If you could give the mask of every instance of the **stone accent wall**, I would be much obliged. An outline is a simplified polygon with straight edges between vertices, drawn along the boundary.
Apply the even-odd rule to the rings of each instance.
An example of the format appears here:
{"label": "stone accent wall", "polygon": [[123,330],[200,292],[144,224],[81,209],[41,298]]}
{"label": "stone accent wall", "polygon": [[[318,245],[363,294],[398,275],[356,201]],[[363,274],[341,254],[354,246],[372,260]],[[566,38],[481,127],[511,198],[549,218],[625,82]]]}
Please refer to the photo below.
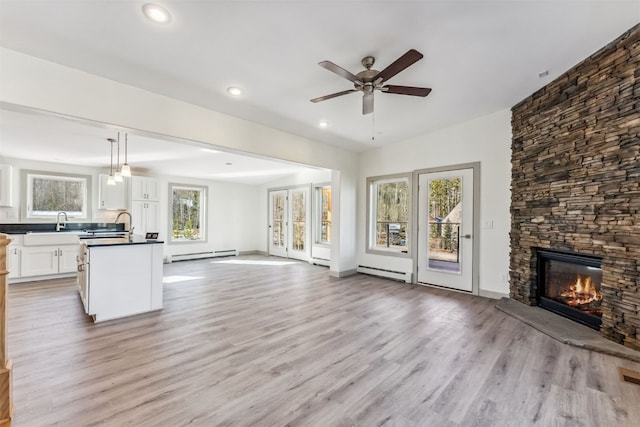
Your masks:
{"label": "stone accent wall", "polygon": [[640,351],[640,33],[640,24],[512,108],[512,176],[510,284],[510,297],[528,305],[536,305],[535,248],[558,249],[603,256],[603,321],[601,332],[610,339]]}

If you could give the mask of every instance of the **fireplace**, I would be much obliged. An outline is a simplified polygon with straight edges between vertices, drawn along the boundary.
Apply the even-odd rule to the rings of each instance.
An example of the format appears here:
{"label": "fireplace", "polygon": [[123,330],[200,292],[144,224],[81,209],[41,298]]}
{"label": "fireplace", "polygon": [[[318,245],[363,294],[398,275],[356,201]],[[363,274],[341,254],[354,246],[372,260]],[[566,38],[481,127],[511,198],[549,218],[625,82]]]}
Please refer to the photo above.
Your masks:
{"label": "fireplace", "polygon": [[602,313],[601,305],[602,301],[601,284],[602,277],[601,258],[596,256],[538,249],[537,254],[537,297],[539,306],[581,323],[599,331],[601,325]]}

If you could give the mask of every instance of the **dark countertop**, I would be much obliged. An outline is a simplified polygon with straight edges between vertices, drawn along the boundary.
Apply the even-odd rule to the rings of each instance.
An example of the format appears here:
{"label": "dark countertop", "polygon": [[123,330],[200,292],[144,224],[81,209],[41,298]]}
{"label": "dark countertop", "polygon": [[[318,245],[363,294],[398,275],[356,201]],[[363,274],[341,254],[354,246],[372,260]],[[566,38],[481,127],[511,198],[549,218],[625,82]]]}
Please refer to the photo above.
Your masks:
{"label": "dark countertop", "polygon": [[[76,232],[81,231],[90,234],[95,233],[124,232],[124,223],[71,223],[67,222],[65,229],[59,231],[60,233],[69,232]],[[56,232],[56,223],[14,223],[10,224],[0,224],[0,233],[11,234],[25,234],[29,232],[35,233],[40,232]]]}
{"label": "dark countertop", "polygon": [[86,239],[82,239],[82,242],[86,243],[87,246],[91,248],[98,247],[123,246],[133,245],[148,244],[162,244],[165,242],[158,240],[147,240],[143,238],[134,238],[132,242],[127,238],[106,238]]}

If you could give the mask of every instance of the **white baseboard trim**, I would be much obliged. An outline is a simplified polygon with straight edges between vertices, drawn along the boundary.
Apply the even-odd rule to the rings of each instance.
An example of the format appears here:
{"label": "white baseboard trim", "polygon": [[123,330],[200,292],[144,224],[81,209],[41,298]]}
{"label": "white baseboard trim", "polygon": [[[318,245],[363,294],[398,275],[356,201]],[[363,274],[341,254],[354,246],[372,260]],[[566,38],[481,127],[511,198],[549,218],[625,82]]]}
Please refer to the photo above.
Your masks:
{"label": "white baseboard trim", "polygon": [[251,251],[240,251],[239,250],[238,255],[265,255],[265,253],[257,250],[253,250]]}
{"label": "white baseboard trim", "polygon": [[339,272],[334,271],[330,271],[329,274],[332,277],[340,278],[350,276],[358,273],[356,269],[350,269],[352,270],[338,271]]}
{"label": "white baseboard trim", "polygon": [[509,294],[507,293],[503,293],[499,292],[480,289],[479,292],[479,296],[494,299],[500,299],[505,298],[503,297],[509,298]]}

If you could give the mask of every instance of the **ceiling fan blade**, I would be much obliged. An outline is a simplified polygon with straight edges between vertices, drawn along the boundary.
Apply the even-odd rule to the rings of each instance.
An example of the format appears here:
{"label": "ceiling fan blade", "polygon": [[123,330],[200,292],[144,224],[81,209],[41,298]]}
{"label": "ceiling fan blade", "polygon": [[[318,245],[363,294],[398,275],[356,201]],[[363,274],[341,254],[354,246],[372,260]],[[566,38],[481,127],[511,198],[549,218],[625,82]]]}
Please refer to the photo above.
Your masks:
{"label": "ceiling fan blade", "polygon": [[382,87],[382,91],[387,93],[408,95],[415,96],[426,97],[430,93],[432,89],[428,88],[417,87],[407,86],[403,86],[387,85]]}
{"label": "ceiling fan blade", "polygon": [[350,89],[352,90],[347,90],[331,94],[316,98],[310,100],[315,103],[330,99],[350,93],[358,91],[355,89]]}
{"label": "ceiling fan blade", "polygon": [[322,67],[354,83],[358,81],[358,77],[341,67],[329,61],[322,61],[317,64]]}
{"label": "ceiling fan blade", "polygon": [[377,75],[376,74],[375,80],[386,81],[413,64],[419,60],[423,58],[423,55],[415,49],[411,49],[384,69]]}
{"label": "ceiling fan blade", "polygon": [[363,115],[373,113],[374,107],[374,96],[373,92],[368,92],[370,93],[365,93],[363,96]]}

